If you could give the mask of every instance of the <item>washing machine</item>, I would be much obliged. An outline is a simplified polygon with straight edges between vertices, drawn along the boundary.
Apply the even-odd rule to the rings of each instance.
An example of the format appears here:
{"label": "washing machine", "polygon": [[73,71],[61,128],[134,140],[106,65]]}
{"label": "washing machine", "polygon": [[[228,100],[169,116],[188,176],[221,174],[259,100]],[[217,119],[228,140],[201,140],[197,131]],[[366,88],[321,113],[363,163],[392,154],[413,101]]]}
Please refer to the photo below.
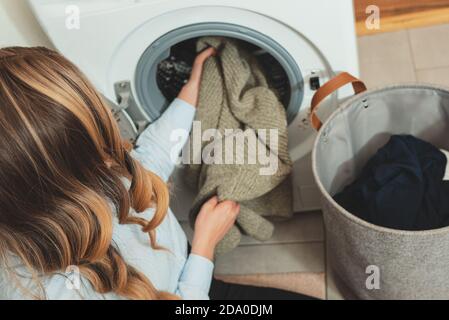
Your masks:
{"label": "washing machine", "polygon": [[[145,127],[160,116],[173,97],[173,92],[164,87],[162,65],[184,58],[187,69],[192,58],[191,45],[199,37],[210,35],[234,38],[243,43],[266,64],[273,81],[281,92],[289,123],[289,148],[294,165],[293,176],[294,212],[301,212],[299,221],[285,224],[276,229],[273,239],[267,245],[301,243],[306,240],[315,243],[322,242],[321,219],[306,212],[320,208],[319,195],[312,176],[310,154],[315,134],[308,121],[310,101],[315,91],[336,72],[342,70],[358,75],[358,66],[352,0],[342,0],[166,0],[29,0],[33,12],[56,48],[77,65],[112,104],[113,110],[125,137],[133,141]],[[171,204],[173,210],[184,226],[194,193],[186,188],[177,169],[172,178],[177,192]],[[298,271],[298,261],[282,257],[277,258],[262,251],[253,250],[236,253],[235,261],[240,261],[240,256],[259,258],[266,255],[265,265],[273,264],[274,269],[280,270],[278,261],[291,262],[292,267],[280,271]],[[238,264],[229,263],[233,259],[228,257],[223,273],[259,273],[265,271],[245,268]],[[339,91],[340,97],[334,95],[327,100],[322,110],[330,110],[349,92]],[[243,239],[242,246],[255,246],[257,240]],[[297,257],[303,267],[306,253]],[[321,268],[314,258],[316,270]]]}

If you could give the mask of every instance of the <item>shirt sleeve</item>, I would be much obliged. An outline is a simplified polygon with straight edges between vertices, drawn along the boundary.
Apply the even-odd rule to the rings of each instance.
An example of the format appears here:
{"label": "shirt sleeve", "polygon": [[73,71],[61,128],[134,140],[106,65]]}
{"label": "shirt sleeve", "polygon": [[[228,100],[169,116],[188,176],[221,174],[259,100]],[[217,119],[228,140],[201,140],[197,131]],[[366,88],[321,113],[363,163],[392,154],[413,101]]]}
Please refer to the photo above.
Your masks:
{"label": "shirt sleeve", "polygon": [[213,262],[208,259],[198,255],[190,254],[188,257],[180,278],[176,294],[185,300],[209,300],[209,294],[213,273],[214,266]]}
{"label": "shirt sleeve", "polygon": [[183,100],[175,99],[166,110],[161,117],[147,127],[139,137],[136,144],[136,148],[130,154],[143,165],[147,169],[157,174],[166,182],[173,171],[181,151],[189,136],[195,114],[195,108]]}

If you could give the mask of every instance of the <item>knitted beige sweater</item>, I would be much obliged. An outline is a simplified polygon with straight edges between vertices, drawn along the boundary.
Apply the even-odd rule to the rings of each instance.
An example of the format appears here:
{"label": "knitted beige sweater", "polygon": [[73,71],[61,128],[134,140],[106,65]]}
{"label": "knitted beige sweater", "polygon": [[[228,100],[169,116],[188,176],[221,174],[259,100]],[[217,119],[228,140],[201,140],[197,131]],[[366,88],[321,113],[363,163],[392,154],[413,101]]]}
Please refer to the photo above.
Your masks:
{"label": "knitted beige sweater", "polygon": [[[239,203],[241,208],[236,224],[220,243],[216,251],[219,254],[231,250],[239,244],[242,232],[259,240],[266,240],[271,237],[274,225],[262,216],[290,217],[292,213],[292,191],[289,176],[292,164],[288,153],[287,140],[287,127],[285,110],[276,95],[268,86],[267,81],[256,60],[235,42],[229,39],[216,37],[200,38],[197,45],[199,51],[209,46],[218,48],[218,56],[207,59],[203,71],[196,120],[201,121],[201,131],[213,128],[219,129],[222,136],[211,139],[215,148],[213,155],[221,148],[225,153],[225,139],[234,138],[224,129],[240,129],[257,141],[257,150],[277,159],[278,167],[273,175],[261,175],[260,169],[267,166],[257,161],[253,165],[248,156],[249,140],[245,139],[244,144],[234,146],[234,160],[239,157],[243,164],[225,164],[221,163],[189,165],[186,171],[186,178],[191,185],[199,190],[190,213],[192,227],[197,214],[202,204],[215,194],[221,200],[233,200]],[[258,129],[278,129],[278,150],[270,150],[270,136],[268,131],[265,138],[258,135]],[[200,156],[190,147],[190,157]],[[212,142],[205,142],[202,146],[204,156],[204,146]]]}

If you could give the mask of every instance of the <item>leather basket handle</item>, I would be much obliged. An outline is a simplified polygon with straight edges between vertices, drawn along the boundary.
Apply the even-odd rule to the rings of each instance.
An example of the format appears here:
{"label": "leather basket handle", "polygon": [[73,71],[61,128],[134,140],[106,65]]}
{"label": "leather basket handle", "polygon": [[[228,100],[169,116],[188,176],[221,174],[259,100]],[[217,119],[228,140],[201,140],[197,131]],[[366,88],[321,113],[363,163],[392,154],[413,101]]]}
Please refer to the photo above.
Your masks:
{"label": "leather basket handle", "polygon": [[320,102],[324,100],[328,96],[340,88],[350,83],[352,84],[355,94],[362,93],[360,92],[366,91],[366,86],[362,81],[357,78],[346,72],[342,72],[324,84],[317,90],[312,99],[311,103],[310,116],[312,127],[318,131],[322,125],[321,121],[316,114],[316,110]]}

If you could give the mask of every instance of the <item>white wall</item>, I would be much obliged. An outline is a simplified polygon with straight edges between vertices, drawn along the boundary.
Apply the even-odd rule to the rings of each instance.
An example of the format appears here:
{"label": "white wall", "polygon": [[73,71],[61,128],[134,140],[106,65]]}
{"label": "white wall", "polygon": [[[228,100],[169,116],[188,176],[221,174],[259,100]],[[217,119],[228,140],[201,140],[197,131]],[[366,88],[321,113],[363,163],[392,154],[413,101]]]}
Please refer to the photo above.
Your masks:
{"label": "white wall", "polygon": [[0,0],[0,47],[11,46],[43,46],[52,47],[51,43],[39,25],[32,13],[26,0]]}

